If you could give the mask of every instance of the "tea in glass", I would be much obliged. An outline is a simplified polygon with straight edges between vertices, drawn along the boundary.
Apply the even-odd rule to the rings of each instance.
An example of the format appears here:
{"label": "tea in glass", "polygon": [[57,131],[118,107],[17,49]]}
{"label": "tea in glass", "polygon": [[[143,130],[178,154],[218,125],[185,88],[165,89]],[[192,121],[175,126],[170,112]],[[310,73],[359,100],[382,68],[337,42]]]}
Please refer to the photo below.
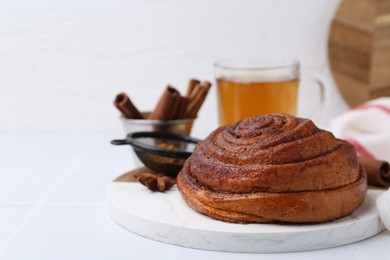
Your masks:
{"label": "tea in glass", "polygon": [[223,61],[216,64],[219,118],[219,124],[222,125],[230,124],[249,117],[274,113],[284,113],[293,115],[297,115],[298,88],[299,82],[299,62],[292,62],[284,64],[269,63],[269,65],[263,61],[257,61],[253,60],[247,61],[240,60],[236,61]]}

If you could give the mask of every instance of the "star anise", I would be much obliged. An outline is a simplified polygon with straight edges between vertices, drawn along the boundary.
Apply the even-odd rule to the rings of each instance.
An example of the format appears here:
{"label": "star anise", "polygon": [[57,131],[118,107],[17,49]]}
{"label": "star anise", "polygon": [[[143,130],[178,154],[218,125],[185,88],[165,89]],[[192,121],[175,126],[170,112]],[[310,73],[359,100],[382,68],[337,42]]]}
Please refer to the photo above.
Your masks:
{"label": "star anise", "polygon": [[162,192],[171,188],[172,186],[176,184],[176,180],[172,178],[162,175],[164,174],[159,174],[143,173],[139,178],[139,182],[145,186],[149,189],[153,191],[157,191]]}

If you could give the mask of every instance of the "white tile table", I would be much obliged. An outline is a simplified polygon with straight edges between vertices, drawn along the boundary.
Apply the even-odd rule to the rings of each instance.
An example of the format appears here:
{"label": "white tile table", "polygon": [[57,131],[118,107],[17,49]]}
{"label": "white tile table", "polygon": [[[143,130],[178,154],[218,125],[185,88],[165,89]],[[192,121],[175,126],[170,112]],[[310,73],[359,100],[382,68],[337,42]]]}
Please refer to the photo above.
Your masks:
{"label": "white tile table", "polygon": [[133,167],[127,147],[113,147],[109,142],[114,136],[82,135],[52,135],[0,134],[0,259],[174,259],[279,259],[388,259],[387,249],[390,242],[390,231],[385,231],[371,238],[352,244],[329,249],[304,252],[277,254],[251,254],[216,252],[186,248],[157,242],[134,234],[121,227],[112,220],[107,211],[106,186],[115,178]]}

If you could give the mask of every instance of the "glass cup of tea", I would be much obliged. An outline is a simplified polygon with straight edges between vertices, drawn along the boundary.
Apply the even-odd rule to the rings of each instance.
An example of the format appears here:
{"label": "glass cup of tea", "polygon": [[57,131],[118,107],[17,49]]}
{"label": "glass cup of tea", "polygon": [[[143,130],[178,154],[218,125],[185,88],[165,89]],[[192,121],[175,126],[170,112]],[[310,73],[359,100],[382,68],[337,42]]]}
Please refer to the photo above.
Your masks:
{"label": "glass cup of tea", "polygon": [[[227,59],[218,61],[214,64],[217,84],[219,117],[219,125],[223,125],[230,124],[249,117],[274,113],[284,113],[296,116],[298,108],[298,91],[300,75],[300,63],[296,60],[247,59]],[[322,89],[320,94],[323,95],[323,85],[319,84]],[[322,95],[321,100],[324,100]]]}

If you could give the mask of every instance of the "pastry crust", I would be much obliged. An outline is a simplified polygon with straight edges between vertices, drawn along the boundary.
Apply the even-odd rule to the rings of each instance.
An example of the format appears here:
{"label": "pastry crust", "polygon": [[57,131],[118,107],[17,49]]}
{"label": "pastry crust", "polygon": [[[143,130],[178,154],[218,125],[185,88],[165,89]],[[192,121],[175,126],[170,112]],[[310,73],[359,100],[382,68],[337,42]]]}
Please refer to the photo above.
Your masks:
{"label": "pastry crust", "polygon": [[295,223],[318,223],[330,221],[349,215],[363,202],[367,189],[365,170],[360,166],[355,150],[349,143],[336,139],[331,133],[317,128],[312,121],[281,114],[275,114],[247,119],[215,130],[208,138],[198,144],[192,155],[186,162],[177,179],[177,185],[185,201],[195,210],[214,218],[225,221],[243,223],[268,223],[272,222]]}

